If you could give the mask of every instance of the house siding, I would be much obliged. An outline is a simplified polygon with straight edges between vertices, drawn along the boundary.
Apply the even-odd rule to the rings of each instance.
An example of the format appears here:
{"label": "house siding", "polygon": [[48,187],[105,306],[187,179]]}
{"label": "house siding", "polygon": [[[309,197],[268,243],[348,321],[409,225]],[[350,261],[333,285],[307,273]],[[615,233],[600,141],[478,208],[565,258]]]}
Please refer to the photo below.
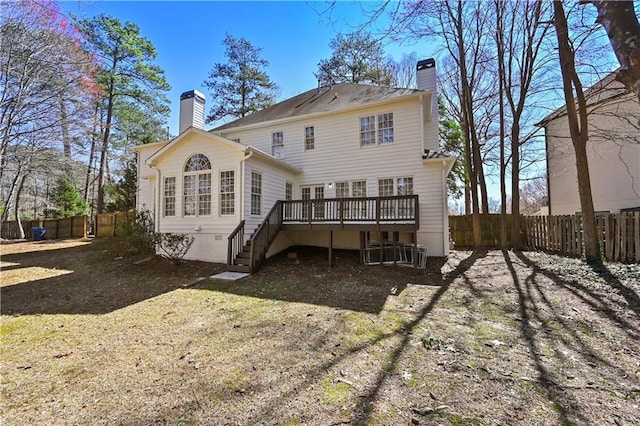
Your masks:
{"label": "house siding", "polygon": [[[193,133],[187,136],[177,145],[158,159],[157,166],[159,173],[160,184],[157,190],[159,197],[156,201],[158,211],[156,224],[159,232],[190,234],[195,237],[195,241],[185,258],[192,260],[200,260],[212,262],[226,262],[227,250],[227,238],[230,233],[239,223],[241,215],[240,211],[242,194],[241,189],[241,165],[244,155],[242,151],[212,140],[210,138]],[[186,161],[194,154],[205,154],[209,159],[212,167],[211,174],[211,215],[201,216],[184,216],[183,207],[183,172]],[[234,170],[235,180],[234,215],[220,215],[219,201],[220,181],[220,171]],[[176,216],[165,217],[162,205],[163,183],[165,177],[176,177]]]}
{"label": "house siding", "polygon": [[[431,115],[431,120],[424,121],[424,98],[417,97],[379,106],[294,121],[241,131],[223,132],[222,136],[231,139],[239,139],[242,144],[250,145],[271,154],[271,135],[275,132],[284,132],[285,162],[303,170],[302,174],[288,177],[280,172],[263,173],[263,216],[258,218],[245,214],[247,229],[255,229],[276,200],[284,199],[285,181],[293,182],[293,199],[301,198],[301,186],[325,185],[324,198],[335,198],[335,182],[361,180],[366,180],[367,196],[378,196],[378,178],[412,177],[414,181],[414,194],[419,194],[420,208],[420,228],[418,232],[418,242],[428,247],[430,256],[443,256],[448,254],[448,244],[443,243],[447,230],[446,216],[443,220],[443,179],[442,164],[438,162],[423,164],[422,155],[424,149],[437,149],[437,116]],[[394,144],[360,147],[360,117],[393,112]],[[326,245],[328,240],[326,233],[299,233],[290,233],[278,239],[269,254],[274,254],[291,244]],[[315,149],[304,151],[304,129],[313,125],[315,133]],[[358,248],[359,242],[357,234],[351,233],[347,236],[336,239],[343,248]],[[250,168],[255,167],[259,172],[265,164],[256,164],[252,158],[246,162],[245,181],[245,193],[250,194]],[[250,197],[245,197],[245,212],[250,212]],[[334,184],[333,189],[329,189],[330,182]],[[344,238],[350,239],[343,243]]]}
{"label": "house siding", "polygon": [[[589,139],[587,146],[593,200],[595,211],[619,212],[621,208],[640,207],[640,137],[635,123],[640,119],[638,112],[640,108],[637,99],[627,99],[602,105],[589,115]],[[577,172],[573,147],[571,140],[566,116],[562,116],[546,124],[547,150],[547,163],[549,178],[550,214],[556,215],[565,214],[573,214],[581,210],[577,182]]]}

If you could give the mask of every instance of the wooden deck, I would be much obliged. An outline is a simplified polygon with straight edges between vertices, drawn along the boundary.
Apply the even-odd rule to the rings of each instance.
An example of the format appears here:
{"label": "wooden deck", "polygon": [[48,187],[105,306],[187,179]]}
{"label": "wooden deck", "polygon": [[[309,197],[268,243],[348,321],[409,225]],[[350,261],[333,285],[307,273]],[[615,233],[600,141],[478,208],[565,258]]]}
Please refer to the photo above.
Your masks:
{"label": "wooden deck", "polygon": [[342,230],[365,231],[415,231],[419,228],[418,203],[418,195],[409,195],[407,196],[344,198],[282,201],[282,228],[290,230]]}
{"label": "wooden deck", "polygon": [[303,231],[324,230],[329,232],[329,265],[332,261],[333,239],[333,231],[348,230],[360,232],[360,249],[363,254],[366,242],[365,234],[370,231],[392,232],[394,251],[396,246],[399,232],[415,232],[419,229],[418,195],[408,195],[406,196],[317,199],[277,201],[267,215],[262,223],[245,244],[244,239],[244,221],[241,222],[228,238],[228,271],[253,272],[264,259],[271,244],[280,230],[298,230]]}

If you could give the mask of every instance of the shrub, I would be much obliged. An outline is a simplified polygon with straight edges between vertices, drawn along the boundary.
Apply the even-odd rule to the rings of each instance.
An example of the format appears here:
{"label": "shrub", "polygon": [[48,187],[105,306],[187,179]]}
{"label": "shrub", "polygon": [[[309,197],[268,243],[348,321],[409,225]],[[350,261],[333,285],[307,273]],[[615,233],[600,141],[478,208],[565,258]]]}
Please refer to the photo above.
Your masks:
{"label": "shrub", "polygon": [[121,235],[126,239],[138,250],[142,252],[155,253],[157,243],[158,245],[159,234],[155,232],[155,225],[153,217],[149,210],[141,210],[139,211],[133,210],[128,213],[125,221],[124,221]]}
{"label": "shrub", "polygon": [[158,247],[163,253],[162,255],[166,257],[176,264],[180,264],[193,243],[196,237],[183,234],[165,233],[159,233],[157,239],[158,243]]}

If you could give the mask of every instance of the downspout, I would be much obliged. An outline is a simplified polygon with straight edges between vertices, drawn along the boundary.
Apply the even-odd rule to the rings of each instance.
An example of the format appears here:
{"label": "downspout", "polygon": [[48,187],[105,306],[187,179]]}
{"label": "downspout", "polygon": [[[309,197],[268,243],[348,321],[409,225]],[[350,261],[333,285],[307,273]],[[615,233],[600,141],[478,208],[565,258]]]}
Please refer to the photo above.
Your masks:
{"label": "downspout", "polygon": [[449,254],[449,242],[450,238],[449,236],[448,215],[447,192],[447,172],[446,161],[442,161],[442,169],[441,173],[442,177],[442,193],[443,213],[442,217],[443,227],[443,252],[447,258]]}
{"label": "downspout", "polygon": [[240,220],[245,219],[245,197],[244,178],[246,167],[245,162],[253,156],[254,152],[247,147],[244,152],[245,155],[241,162],[240,189],[240,198],[241,202],[240,209],[241,216]]}
{"label": "downspout", "polygon": [[160,201],[161,179],[161,173],[157,166],[153,165],[149,165],[149,167],[155,170],[157,175],[157,183],[156,194],[154,194],[154,215],[155,231],[160,232],[159,228],[160,210],[160,204],[159,206]]}
{"label": "downspout", "polygon": [[551,201],[551,188],[549,168],[549,144],[547,128],[545,126],[545,147],[546,167],[547,189],[547,196],[548,212],[548,216],[552,216]]}

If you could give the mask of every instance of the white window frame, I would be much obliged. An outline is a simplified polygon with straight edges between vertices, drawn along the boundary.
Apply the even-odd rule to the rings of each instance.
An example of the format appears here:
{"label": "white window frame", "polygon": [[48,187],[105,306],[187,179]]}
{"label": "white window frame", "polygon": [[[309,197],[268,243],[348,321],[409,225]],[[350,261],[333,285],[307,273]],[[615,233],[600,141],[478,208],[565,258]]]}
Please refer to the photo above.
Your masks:
{"label": "white window frame", "polygon": [[221,170],[219,173],[219,212],[220,216],[235,215],[235,170]]}
{"label": "white window frame", "polygon": [[[193,155],[188,158],[183,169],[183,210],[182,212],[184,217],[212,216],[212,169],[211,162],[205,154],[198,153]],[[187,180],[192,181],[193,186],[187,184]],[[187,205],[193,206],[187,210]]]}
{"label": "white window frame", "polygon": [[395,143],[394,120],[394,112],[386,112],[378,114],[360,117],[360,147],[366,147],[380,145],[386,145]]}
{"label": "white window frame", "polygon": [[[175,176],[168,176],[163,178],[163,217],[176,217],[176,201],[177,189],[176,184],[177,184]],[[168,187],[167,183],[170,179],[172,181],[172,185]],[[169,193],[168,190],[172,190]]]}
{"label": "white window frame", "polygon": [[315,150],[315,126],[306,126],[304,132],[304,147],[305,151]]}
{"label": "white window frame", "polygon": [[272,132],[272,156],[279,159],[283,159],[285,158],[284,135],[284,131]]}
{"label": "white window frame", "polygon": [[251,192],[250,211],[251,215],[256,216],[260,216],[262,211],[262,173],[255,171],[251,171]]}

